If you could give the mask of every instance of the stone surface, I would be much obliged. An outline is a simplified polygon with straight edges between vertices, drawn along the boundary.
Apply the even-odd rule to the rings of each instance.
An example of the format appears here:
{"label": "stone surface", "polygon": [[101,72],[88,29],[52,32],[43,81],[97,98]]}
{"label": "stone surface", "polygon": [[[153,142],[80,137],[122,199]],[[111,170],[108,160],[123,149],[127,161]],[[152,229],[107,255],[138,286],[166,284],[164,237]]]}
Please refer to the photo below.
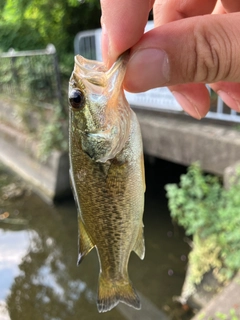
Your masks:
{"label": "stone surface", "polygon": [[205,120],[198,121],[185,116],[175,115],[168,116],[164,113],[141,110],[135,108],[134,110],[138,117],[141,126],[144,148],[144,153],[154,156],[177,163],[188,166],[195,161],[199,161],[203,170],[214,174],[223,175],[224,169],[236,162],[240,159],[240,131],[233,128],[227,125],[223,122],[219,123],[215,123]]}
{"label": "stone surface", "polygon": [[203,278],[200,284],[196,285],[191,285],[190,286],[188,277],[190,276],[190,267],[188,264],[188,266],[184,283],[182,289],[181,295],[182,296],[178,297],[178,301],[182,304],[186,304],[192,308],[192,309],[196,309],[199,310],[203,307],[206,306],[209,301],[218,293],[223,289],[223,285],[220,284],[214,276],[213,272],[211,271],[208,272],[204,274]]}
{"label": "stone surface", "polygon": [[[209,302],[206,307],[201,310],[197,315],[192,318],[192,320],[203,320],[232,319],[236,320],[240,318],[240,272],[229,285],[225,289]],[[221,318],[216,315],[219,313],[226,316]],[[237,318],[232,318],[231,313],[234,312]]]}
{"label": "stone surface", "polygon": [[237,162],[226,168],[225,168],[223,177],[224,187],[227,189],[229,189],[231,185],[236,183],[238,182],[237,179],[240,179],[236,177],[239,176],[240,168],[240,161],[237,161]]}
{"label": "stone surface", "polygon": [[50,202],[70,194],[69,171],[69,165],[68,154],[57,151],[53,151],[47,160],[48,161],[42,162],[36,158],[36,143],[32,141],[25,135],[17,130],[10,127],[0,122],[0,160],[26,180],[30,182],[36,192],[46,200]]}

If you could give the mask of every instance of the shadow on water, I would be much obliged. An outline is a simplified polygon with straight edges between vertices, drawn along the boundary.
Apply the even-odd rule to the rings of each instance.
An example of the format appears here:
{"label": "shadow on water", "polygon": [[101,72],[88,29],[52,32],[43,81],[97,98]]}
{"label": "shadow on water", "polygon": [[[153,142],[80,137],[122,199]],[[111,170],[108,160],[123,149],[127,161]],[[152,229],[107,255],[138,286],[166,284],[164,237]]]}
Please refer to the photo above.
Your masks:
{"label": "shadow on water", "polygon": [[[49,206],[33,193],[26,193],[22,197],[6,199],[0,203],[0,214],[7,211],[10,215],[8,219],[0,221],[0,310],[1,320],[66,320],[70,319],[93,320],[101,319],[112,320],[137,319],[141,320],[190,319],[191,314],[183,310],[172,298],[180,294],[184,279],[189,248],[184,240],[185,236],[183,230],[173,225],[170,218],[165,197],[164,184],[170,182],[177,182],[181,173],[186,169],[161,160],[146,161],[147,194],[144,221],[145,225],[146,257],[142,262],[136,255],[132,254],[129,265],[130,276],[142,299],[143,311],[136,311],[123,305],[105,314],[98,314],[96,307],[96,296],[99,266],[95,249],[90,253],[78,268],[76,264],[77,256],[77,221],[75,204],[72,199],[65,201],[54,206]],[[1,170],[0,179],[6,174]]]}

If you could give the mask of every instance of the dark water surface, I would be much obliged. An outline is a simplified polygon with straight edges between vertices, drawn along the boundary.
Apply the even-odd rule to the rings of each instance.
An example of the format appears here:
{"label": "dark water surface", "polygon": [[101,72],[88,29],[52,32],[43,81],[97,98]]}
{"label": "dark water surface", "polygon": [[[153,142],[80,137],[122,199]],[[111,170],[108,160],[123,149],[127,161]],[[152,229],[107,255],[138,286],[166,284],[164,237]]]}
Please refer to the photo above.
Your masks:
{"label": "dark water surface", "polygon": [[[146,258],[142,261],[133,253],[130,260],[129,267],[130,278],[141,297],[143,307],[141,311],[136,311],[128,307],[115,308],[110,312],[103,314],[98,314],[96,306],[96,297],[99,267],[95,249],[87,256],[79,267],[76,266],[77,256],[77,216],[75,204],[72,199],[65,201],[54,206],[50,206],[45,203],[33,192],[18,197],[2,196],[0,204],[0,213],[9,212],[10,216],[5,220],[0,220],[0,320],[67,320],[71,319],[90,320],[113,320],[136,319],[141,320],[190,319],[191,315],[173,300],[173,296],[179,296],[184,279],[189,248],[184,240],[185,236],[183,230],[173,225],[170,218],[164,193],[163,184],[179,179],[179,174],[185,170],[181,166],[177,169],[166,162],[158,161],[154,165],[146,164],[147,184],[146,205],[144,216],[146,249]],[[6,185],[17,179],[6,174],[6,169],[1,169],[0,174],[0,182]]]}

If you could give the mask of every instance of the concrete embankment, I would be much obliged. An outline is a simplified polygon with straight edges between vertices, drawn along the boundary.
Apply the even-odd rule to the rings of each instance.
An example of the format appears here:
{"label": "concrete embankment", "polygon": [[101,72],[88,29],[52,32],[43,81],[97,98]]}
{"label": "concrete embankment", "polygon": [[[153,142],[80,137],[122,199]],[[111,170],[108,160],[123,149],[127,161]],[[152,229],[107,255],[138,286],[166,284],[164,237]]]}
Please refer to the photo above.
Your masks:
{"label": "concrete embankment", "polygon": [[196,316],[191,319],[194,320],[214,320],[221,319],[232,320],[236,320],[240,319],[240,272],[227,287],[210,301]]}
{"label": "concrete embankment", "polygon": [[45,162],[41,161],[36,156],[37,151],[36,146],[36,142],[28,138],[28,136],[21,132],[2,123],[0,123],[0,160],[11,169],[15,171],[32,185],[36,192],[48,202],[64,197],[70,194],[69,173],[69,167],[68,154],[54,150]]}
{"label": "concrete embankment", "polygon": [[138,117],[141,126],[144,148],[144,153],[154,156],[177,163],[188,166],[195,161],[199,161],[203,170],[219,175],[223,175],[225,168],[230,166],[240,160],[240,128],[235,125],[230,126],[223,122],[215,122],[205,119],[198,121],[186,116],[147,111],[146,110],[134,109]]}

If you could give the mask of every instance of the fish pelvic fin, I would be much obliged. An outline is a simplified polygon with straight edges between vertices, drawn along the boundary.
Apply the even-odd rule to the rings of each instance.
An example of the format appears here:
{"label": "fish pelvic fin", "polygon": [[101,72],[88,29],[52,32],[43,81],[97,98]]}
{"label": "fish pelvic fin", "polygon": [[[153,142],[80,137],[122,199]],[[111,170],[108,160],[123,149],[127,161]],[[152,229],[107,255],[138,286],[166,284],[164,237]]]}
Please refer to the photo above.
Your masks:
{"label": "fish pelvic fin", "polygon": [[133,249],[134,252],[138,255],[141,260],[143,260],[145,255],[145,245],[143,229],[144,228],[143,225],[142,225],[139,230],[138,236],[134,246]]}
{"label": "fish pelvic fin", "polygon": [[79,250],[78,257],[77,265],[79,265],[82,261],[85,256],[92,250],[95,245],[93,243],[88,234],[80,217],[78,217],[79,234],[78,236],[79,240],[78,249]]}
{"label": "fish pelvic fin", "polygon": [[99,280],[98,296],[97,305],[98,311],[100,313],[109,311],[118,305],[119,302],[125,303],[129,306],[139,310],[141,309],[141,303],[139,298],[129,279],[113,280],[112,278],[104,277],[102,273],[100,273]]}

